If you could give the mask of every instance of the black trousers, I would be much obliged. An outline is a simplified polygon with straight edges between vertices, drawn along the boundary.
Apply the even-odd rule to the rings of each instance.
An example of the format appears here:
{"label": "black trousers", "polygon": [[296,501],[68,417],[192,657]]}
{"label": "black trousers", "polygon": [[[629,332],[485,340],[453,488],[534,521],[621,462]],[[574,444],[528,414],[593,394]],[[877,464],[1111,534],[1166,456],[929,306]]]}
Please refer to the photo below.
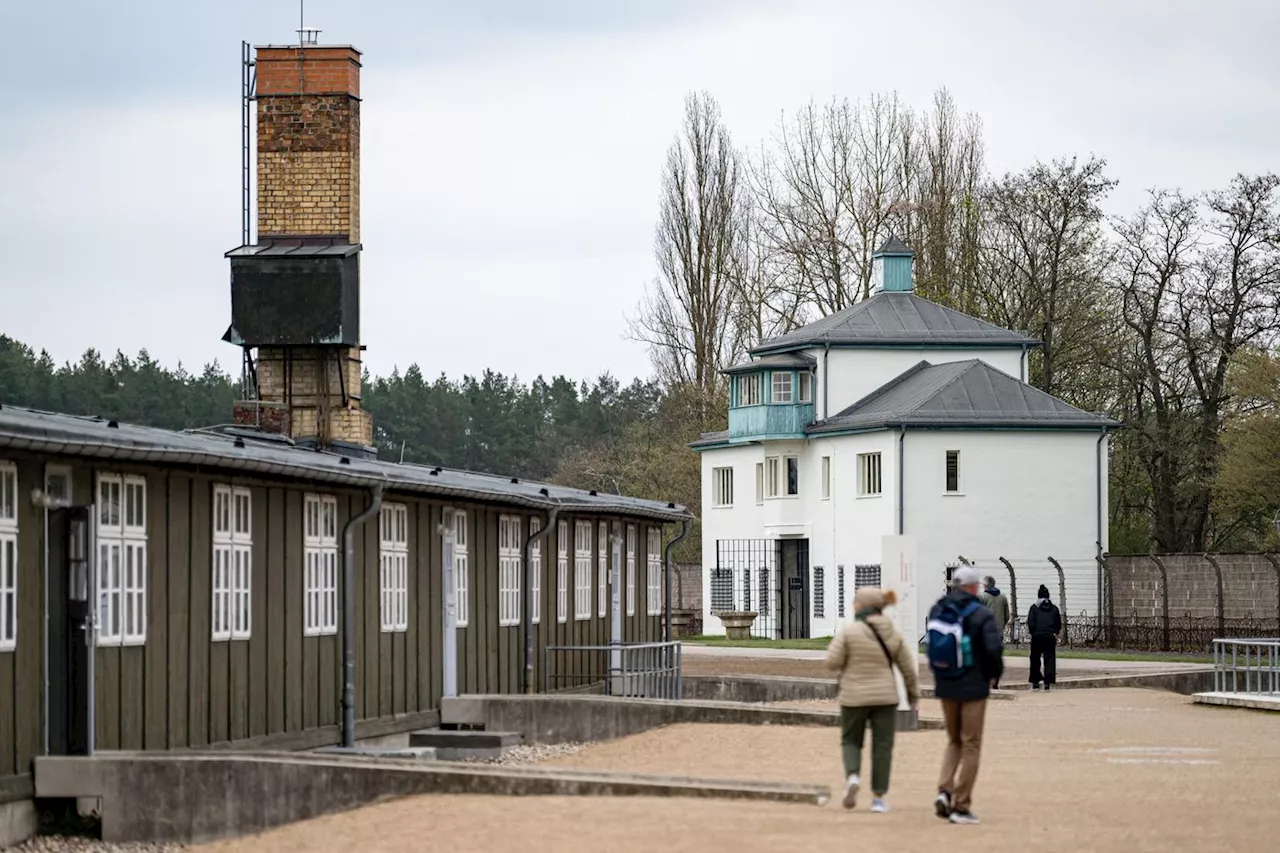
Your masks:
{"label": "black trousers", "polygon": [[1042,681],[1048,685],[1056,684],[1056,637],[1051,634],[1033,636],[1031,640],[1030,663],[1030,682],[1033,686],[1037,685]]}

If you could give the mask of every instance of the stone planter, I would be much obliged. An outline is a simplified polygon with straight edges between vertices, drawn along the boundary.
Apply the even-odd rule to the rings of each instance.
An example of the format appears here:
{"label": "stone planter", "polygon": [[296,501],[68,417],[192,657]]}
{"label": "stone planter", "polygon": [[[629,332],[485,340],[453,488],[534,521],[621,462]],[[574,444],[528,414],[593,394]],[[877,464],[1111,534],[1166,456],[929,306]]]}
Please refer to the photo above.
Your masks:
{"label": "stone planter", "polygon": [[750,639],[750,630],[758,614],[755,612],[734,611],[730,612],[722,612],[715,614],[721,621],[726,630],[726,634],[729,639],[740,640]]}
{"label": "stone planter", "polygon": [[670,615],[671,633],[673,639],[684,637],[690,635],[690,628],[695,616],[695,612],[691,610],[672,610]]}

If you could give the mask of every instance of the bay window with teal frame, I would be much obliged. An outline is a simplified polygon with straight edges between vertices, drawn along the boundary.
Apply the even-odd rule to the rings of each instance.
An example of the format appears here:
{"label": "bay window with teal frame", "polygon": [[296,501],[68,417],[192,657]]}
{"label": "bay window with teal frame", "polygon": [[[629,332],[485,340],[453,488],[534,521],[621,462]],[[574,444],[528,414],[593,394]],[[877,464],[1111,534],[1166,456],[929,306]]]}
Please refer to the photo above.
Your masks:
{"label": "bay window with teal frame", "polygon": [[815,380],[812,371],[806,368],[794,369],[773,368],[741,373],[735,376],[732,384],[729,417],[729,437],[731,441],[792,438],[803,438],[805,428],[814,421]]}

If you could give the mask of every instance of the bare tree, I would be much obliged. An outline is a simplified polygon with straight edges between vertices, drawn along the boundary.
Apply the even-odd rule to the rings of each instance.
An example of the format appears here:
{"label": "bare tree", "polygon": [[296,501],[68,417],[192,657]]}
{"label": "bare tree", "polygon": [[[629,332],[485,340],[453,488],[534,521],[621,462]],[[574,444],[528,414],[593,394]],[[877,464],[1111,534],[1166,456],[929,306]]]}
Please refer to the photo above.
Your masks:
{"label": "bare tree", "polygon": [[707,93],[688,95],[682,131],[669,149],[663,175],[660,211],[654,246],[659,275],[630,323],[632,337],[648,345],[657,376],[669,385],[691,386],[699,391],[711,414],[714,400],[723,389],[722,371],[740,352],[739,324],[741,291],[735,278],[741,270],[744,239],[744,202],[739,161],[722,121],[717,101]]}

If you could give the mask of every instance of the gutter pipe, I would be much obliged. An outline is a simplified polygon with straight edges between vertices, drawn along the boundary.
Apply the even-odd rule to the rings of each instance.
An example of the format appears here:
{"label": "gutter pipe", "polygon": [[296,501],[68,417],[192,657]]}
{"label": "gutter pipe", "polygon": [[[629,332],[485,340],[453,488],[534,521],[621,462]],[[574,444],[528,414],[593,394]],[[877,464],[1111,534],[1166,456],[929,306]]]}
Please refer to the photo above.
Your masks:
{"label": "gutter pipe", "polygon": [[672,638],[671,629],[671,616],[672,604],[671,599],[672,555],[674,547],[689,535],[692,521],[687,519],[682,522],[682,531],[678,536],[668,542],[665,550],[664,571],[665,590],[664,621],[664,642],[671,642]]}
{"label": "gutter pipe", "polygon": [[356,623],[355,568],[355,529],[381,510],[384,485],[379,484],[370,489],[370,503],[364,512],[348,521],[344,528],[344,551],[342,596],[343,615],[342,628],[343,660],[343,710],[342,741],[344,748],[353,748],[355,739],[355,714],[356,646],[355,627]]}
{"label": "gutter pipe", "polygon": [[898,454],[898,535],[904,535],[905,527],[905,467],[904,444],[906,425],[899,425]]}
{"label": "gutter pipe", "polygon": [[[560,507],[553,507],[541,529],[527,537],[523,549],[521,588],[524,594],[524,610],[521,621],[523,636],[523,675],[522,692],[528,694],[534,692],[534,680],[533,675],[535,652],[531,618],[533,610],[533,600],[531,582],[530,554],[534,543],[548,536],[555,529],[560,511]],[[541,562],[537,571],[541,571]]]}
{"label": "gutter pipe", "polygon": [[[1102,563],[1104,554],[1102,545],[1103,531],[1102,476],[1102,446],[1107,437],[1107,430],[1104,426],[1096,443],[1096,459],[1095,464],[1096,490],[1096,559],[1098,563],[1097,584],[1097,606],[1100,613],[1102,609],[1103,593],[1103,574]],[[1114,613],[1107,616],[1113,617]]]}

